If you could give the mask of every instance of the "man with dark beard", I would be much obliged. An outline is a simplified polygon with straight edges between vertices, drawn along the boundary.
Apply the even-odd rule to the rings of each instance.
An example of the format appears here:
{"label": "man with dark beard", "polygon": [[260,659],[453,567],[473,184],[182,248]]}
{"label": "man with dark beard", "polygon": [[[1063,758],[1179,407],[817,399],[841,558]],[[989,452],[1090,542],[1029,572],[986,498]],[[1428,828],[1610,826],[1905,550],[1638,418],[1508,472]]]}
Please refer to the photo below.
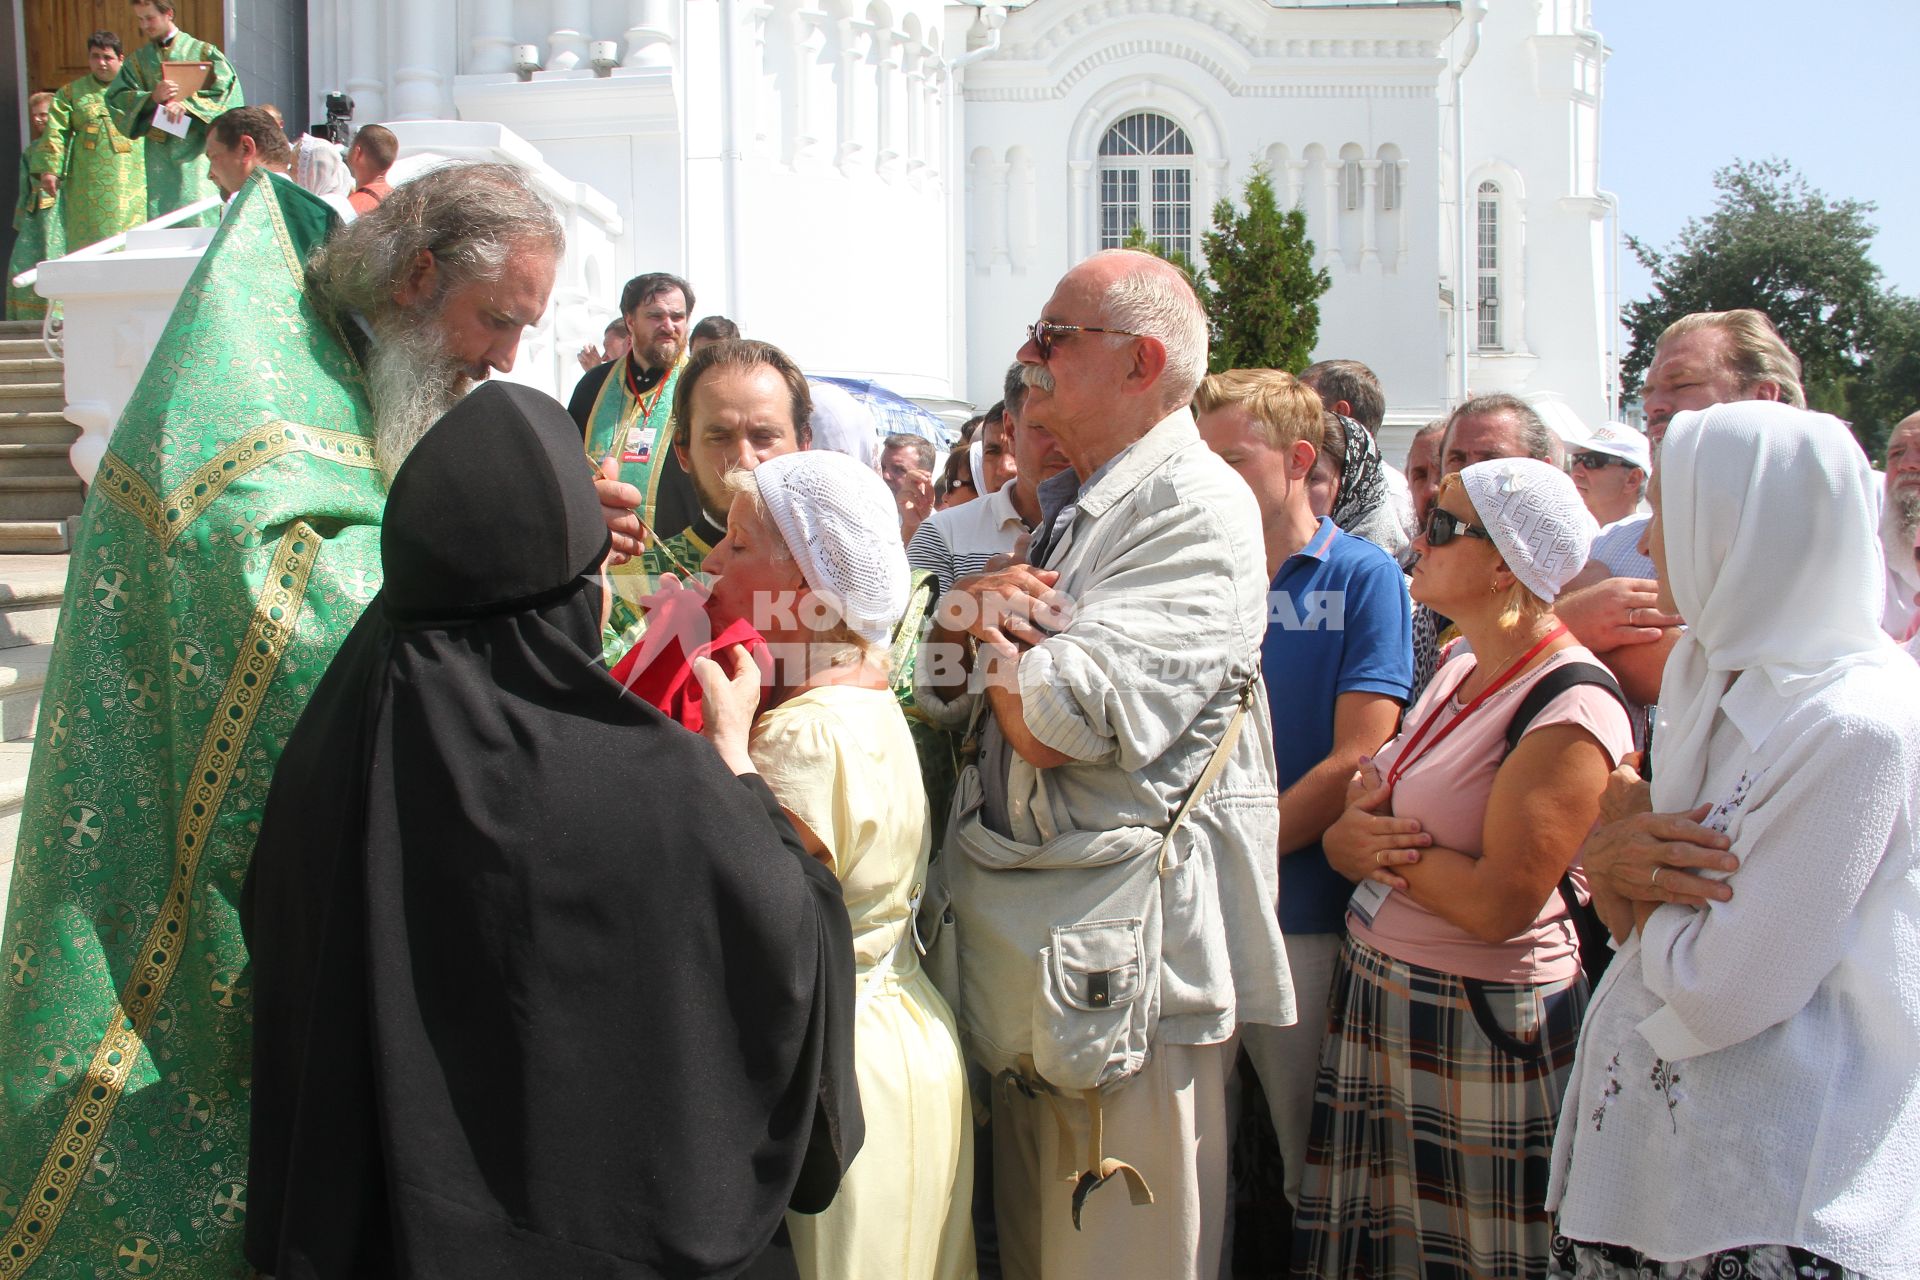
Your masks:
{"label": "man with dark beard", "polygon": [[[623,289],[620,307],[631,341],[627,355],[586,372],[571,395],[567,410],[582,431],[587,458],[597,468],[639,492],[638,513],[654,543],[675,537],[699,519],[702,507],[682,458],[669,448],[678,382],[687,363],[688,323],[695,301],[691,285],[677,276],[658,271],[634,277]],[[617,563],[612,570],[614,593],[606,656],[611,664],[623,650],[616,638],[633,630],[641,615],[637,604],[647,588],[642,565]]]}
{"label": "man with dark beard", "polygon": [[[250,1034],[249,958],[233,909],[282,745],[332,656],[380,584],[379,530],[389,478],[414,442],[476,381],[511,367],[522,328],[543,314],[564,240],[560,221],[523,169],[480,163],[431,170],[347,229],[318,197],[258,169],[245,179],[163,332],[90,488],[46,683],[4,939],[15,978],[0,988],[0,1183],[33,1197],[0,1234],[10,1274],[38,1275],[36,1260],[97,1273],[134,1266],[186,1275],[244,1274],[238,1227],[246,1211]],[[602,481],[603,515],[632,498]],[[116,1189],[111,1201],[93,1193],[107,1175]]]}

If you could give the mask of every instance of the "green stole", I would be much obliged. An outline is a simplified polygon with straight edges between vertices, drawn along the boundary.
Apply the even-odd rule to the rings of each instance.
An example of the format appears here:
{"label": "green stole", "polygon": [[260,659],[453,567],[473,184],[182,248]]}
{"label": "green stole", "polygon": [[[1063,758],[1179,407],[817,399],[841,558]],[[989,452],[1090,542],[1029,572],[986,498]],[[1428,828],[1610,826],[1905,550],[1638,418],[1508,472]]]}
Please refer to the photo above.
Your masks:
{"label": "green stole", "polygon": [[[645,398],[635,398],[627,383],[628,359],[624,357],[608,374],[589,412],[584,447],[589,464],[597,470],[609,454],[619,454],[619,478],[643,494],[640,516],[652,530],[662,468],[658,465],[663,451],[672,445],[671,419],[675,388],[688,360],[685,354]],[[642,622],[637,602],[649,591],[650,577],[640,559],[613,568],[609,574],[614,593],[607,630],[610,642],[602,655],[616,662],[631,642],[621,643],[613,637],[627,637]]]}
{"label": "green stole", "polygon": [[30,151],[30,168],[36,176],[52,172],[59,177],[67,247],[75,250],[124,231],[146,220],[145,142],[128,137],[117,128],[106,98],[108,86],[87,75],[61,88],[53,99],[48,128]]}
{"label": "green stole", "polygon": [[13,223],[16,235],[7,266],[6,319],[43,321],[50,303],[30,286],[12,285],[13,276],[35,268],[40,262],[63,255],[66,251],[60,206],[62,196],[46,194],[30,174],[27,161],[24,156],[19,171],[19,191]]}
{"label": "green stole", "polygon": [[[151,219],[218,192],[203,161],[208,125],[227,110],[245,105],[243,92],[230,64],[217,47],[177,30],[173,44],[164,52],[148,41],[128,55],[107,92],[107,103],[121,132],[129,138],[145,138],[146,219]],[[208,61],[214,65],[201,91],[185,101],[189,124],[187,135],[181,139],[152,127],[156,107],[150,95],[163,77],[162,61]],[[176,226],[212,226],[220,221],[217,208]]]}
{"label": "green stole", "polygon": [[249,970],[238,914],[240,893],[277,758],[316,683],[381,582],[379,523],[385,499],[361,368],[340,331],[307,295],[303,259],[337,222],[322,200],[260,169],[246,182],[180,298],[118,426],[87,498],[45,686],[3,939],[6,964],[0,1007],[0,1276],[88,1274],[240,1276],[248,1167],[250,1040]]}

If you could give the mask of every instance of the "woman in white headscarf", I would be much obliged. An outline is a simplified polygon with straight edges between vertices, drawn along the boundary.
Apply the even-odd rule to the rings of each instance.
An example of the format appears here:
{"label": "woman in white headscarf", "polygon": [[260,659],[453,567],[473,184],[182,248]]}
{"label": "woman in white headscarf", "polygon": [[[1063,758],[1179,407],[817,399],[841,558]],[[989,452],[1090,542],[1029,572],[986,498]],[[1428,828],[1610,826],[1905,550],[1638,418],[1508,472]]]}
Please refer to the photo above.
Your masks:
{"label": "woman in white headscarf", "polygon": [[1444,665],[1405,716],[1403,731],[1360,773],[1345,812],[1322,839],[1329,865],[1357,884],[1330,1004],[1294,1237],[1294,1276],[1412,1280],[1441,1275],[1537,1280],[1545,1276],[1552,1230],[1545,1208],[1547,1160],[1587,992],[1569,900],[1579,886],[1561,888],[1615,766],[1632,747],[1631,725],[1610,680],[1553,614],[1553,600],[1584,565],[1595,526],[1568,476],[1531,458],[1476,463],[1444,481],[1413,548],[1412,598],[1455,620],[1472,650]]}
{"label": "woman in white headscarf", "polygon": [[855,1058],[867,1139],[830,1208],[817,1216],[789,1215],[789,1229],[802,1278],[898,1277],[902,1280],[964,1280],[975,1272],[971,1226],[972,1124],[959,1041],[952,1013],[919,962],[910,924],[929,865],[930,825],[916,747],[889,683],[888,640],[909,599],[909,576],[894,498],[877,472],[842,454],[814,449],[771,459],[736,478],[725,538],[705,561],[716,625],[747,617],[767,641],[774,662],[749,752],[808,849],[838,875],[852,922],[856,965]]}
{"label": "woman in white headscarf", "polygon": [[[1838,419],[1770,402],[1739,402],[1675,416],[1665,436],[1648,537],[1661,582],[1662,605],[1689,623],[1666,665],[1653,748],[1652,808],[1722,833],[1739,865],[1723,878],[1732,895],[1702,905],[1631,903],[1633,925],[1588,1013],[1554,1153],[1557,1277],[1877,1277],[1920,1275],[1920,833],[1920,673],[1879,629],[1883,583],[1868,461]],[[1645,874],[1654,887],[1676,868],[1656,861]]]}

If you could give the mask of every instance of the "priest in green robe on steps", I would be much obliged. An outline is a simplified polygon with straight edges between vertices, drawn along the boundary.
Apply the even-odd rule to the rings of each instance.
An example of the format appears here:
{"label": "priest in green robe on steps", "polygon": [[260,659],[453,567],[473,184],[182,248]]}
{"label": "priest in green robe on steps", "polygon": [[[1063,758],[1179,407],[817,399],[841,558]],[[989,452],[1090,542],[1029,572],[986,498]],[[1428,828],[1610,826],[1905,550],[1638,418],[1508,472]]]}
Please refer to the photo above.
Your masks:
{"label": "priest in green robe on steps", "polygon": [[120,233],[146,220],[145,142],[121,132],[107,103],[106,95],[122,64],[122,43],[114,31],[94,31],[87,42],[90,72],[54,93],[47,129],[34,144],[28,156],[33,181],[47,193],[60,195],[67,250],[78,249]]}
{"label": "priest in green robe on steps", "polygon": [[[13,221],[15,239],[7,262],[6,319],[44,321],[49,303],[30,285],[13,285],[14,277],[36,268],[39,263],[65,253],[59,197],[31,180],[25,155],[19,167],[19,187]],[[39,91],[28,98],[29,129],[37,140],[47,127],[54,94]]]}
{"label": "priest in green robe on steps", "polygon": [[[227,110],[245,104],[236,74],[220,49],[181,30],[175,25],[173,0],[133,0],[132,9],[144,43],[125,59],[107,92],[107,103],[122,134],[145,140],[146,219],[151,219],[206,197],[219,197],[202,160],[209,124]],[[197,92],[185,95],[180,84],[166,77],[163,63],[210,62],[211,69]],[[208,226],[217,224],[221,215],[217,207],[177,225]],[[167,131],[168,125],[184,126],[184,137]]]}
{"label": "priest in green robe on steps", "polygon": [[[642,495],[639,512],[656,547],[687,529],[702,513],[693,483],[673,450],[673,409],[678,381],[686,364],[689,317],[695,303],[692,288],[685,280],[662,271],[634,277],[623,289],[620,308],[631,336],[631,349],[625,358],[608,361],[588,371],[575,387],[568,404],[569,413],[582,430],[586,455],[595,468],[638,489]],[[614,592],[605,656],[611,666],[632,645],[640,615],[636,604],[647,588],[641,564],[636,560],[613,570]]]}
{"label": "priest in green robe on steps", "polygon": [[[236,905],[279,752],[330,659],[381,583],[379,528],[388,482],[415,441],[479,379],[511,368],[523,329],[545,313],[563,246],[562,224],[527,171],[505,164],[452,164],[398,188],[381,208],[343,229],[325,202],[261,167],[246,178],[170,318],[89,490],[44,693],[0,955],[0,1279],[90,1275],[243,1277],[251,1046],[248,961]],[[631,489],[599,485],[617,548],[634,552]]]}

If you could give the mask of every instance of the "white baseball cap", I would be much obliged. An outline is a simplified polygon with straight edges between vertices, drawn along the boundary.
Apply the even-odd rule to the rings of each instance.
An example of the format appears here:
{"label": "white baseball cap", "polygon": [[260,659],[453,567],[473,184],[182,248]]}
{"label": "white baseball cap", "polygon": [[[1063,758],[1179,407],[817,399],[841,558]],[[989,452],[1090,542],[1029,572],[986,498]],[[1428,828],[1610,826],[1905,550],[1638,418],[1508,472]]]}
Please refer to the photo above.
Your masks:
{"label": "white baseball cap", "polygon": [[1650,445],[1645,435],[1629,427],[1615,423],[1606,423],[1594,429],[1585,440],[1572,447],[1573,452],[1595,452],[1622,459],[1631,466],[1651,472]]}

